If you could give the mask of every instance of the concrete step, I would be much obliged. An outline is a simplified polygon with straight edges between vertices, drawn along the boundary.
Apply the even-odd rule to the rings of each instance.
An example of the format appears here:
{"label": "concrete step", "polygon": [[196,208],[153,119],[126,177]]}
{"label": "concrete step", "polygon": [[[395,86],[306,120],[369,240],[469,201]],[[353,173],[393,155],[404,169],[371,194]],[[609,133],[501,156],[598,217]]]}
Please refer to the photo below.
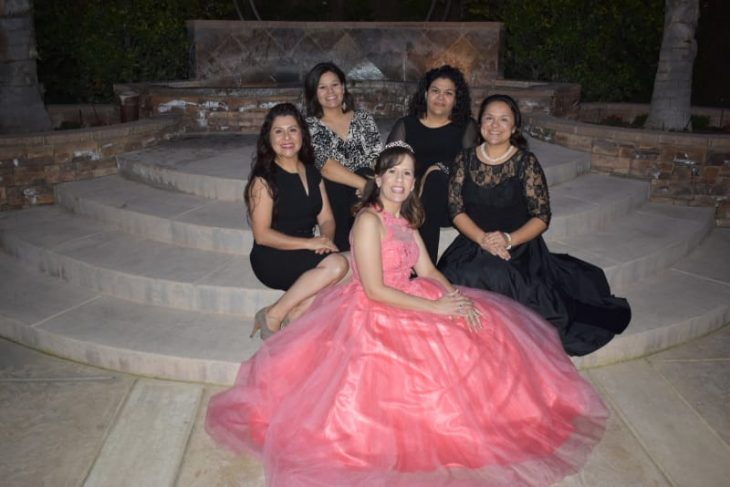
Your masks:
{"label": "concrete step", "polygon": [[[244,189],[250,168],[252,157],[255,153],[255,136],[232,135],[193,136],[172,141],[147,149],[117,156],[119,171],[122,176],[151,185],[220,201],[242,202]],[[545,171],[548,183],[552,186],[572,179],[590,170],[590,154],[531,139],[529,145],[538,157]]]}
{"label": "concrete step", "polygon": [[110,176],[101,178],[58,185],[55,190],[57,204],[78,214],[85,215],[130,234],[175,245],[231,254],[248,255],[253,245],[253,237],[248,224],[247,212],[243,203],[212,200],[203,197],[172,191],[158,189],[142,183],[130,181],[119,176]]}
{"label": "concrete step", "polygon": [[603,268],[613,291],[617,295],[626,295],[630,286],[667,268],[694,249],[712,230],[714,223],[714,210],[710,208],[701,208],[670,206],[658,204],[647,204],[619,219],[603,230],[583,233],[562,239],[548,239],[549,249],[554,253],[567,253]]}
{"label": "concrete step", "polygon": [[[250,316],[260,307],[276,299],[281,293],[265,288],[254,276],[247,257],[177,246],[131,235],[88,218],[70,213],[55,206],[0,214],[0,246],[30,266],[82,286],[135,302],[158,305],[178,309]],[[712,228],[712,209],[675,207],[649,204],[628,214],[605,230],[593,231],[550,243],[551,251],[569,253],[604,268],[615,293],[620,295],[628,285],[650,276],[668,267],[696,246]]]}
{"label": "concrete step", "polygon": [[55,206],[0,214],[0,246],[29,266],[81,286],[135,302],[153,304],[183,310],[196,310],[228,314],[252,316],[256,310],[278,298],[282,292],[265,288],[254,276],[247,256],[239,256],[176,246],[130,235],[90,219],[72,214]]}
{"label": "concrete step", "polygon": [[104,294],[60,280],[28,267],[8,254],[0,253],[0,272],[4,277],[0,282],[0,335],[23,344],[58,356],[101,367],[143,375],[181,380],[224,384],[233,382],[239,362],[253,354],[260,344],[259,338],[250,339],[251,319],[238,316],[180,310],[136,303]]}
{"label": "concrete step", "polygon": [[[58,204],[76,213],[88,216],[134,235],[176,245],[232,254],[247,255],[254,244],[244,205],[240,202],[219,201],[183,193],[162,190],[117,176],[108,177],[63,184],[56,187],[56,200]],[[645,202],[649,186],[644,182],[596,174],[587,174],[556,186],[551,195],[554,215],[547,238],[559,239],[585,232],[603,229],[613,220]],[[453,229],[442,229],[442,251],[458,233]]]}
{"label": "concrete step", "polygon": [[[138,304],[75,286],[29,269],[16,259],[0,253],[0,272],[9,278],[0,281],[0,334],[14,341],[73,360],[130,373],[171,379],[224,384],[232,384],[240,362],[251,356],[262,342],[249,339],[250,321],[233,316],[171,309],[152,305]],[[633,320],[627,331],[595,354],[573,360],[580,368],[602,365],[649,354],[707,333],[730,321],[730,265],[726,257],[730,242],[730,230],[716,228],[698,249],[669,269],[627,288],[633,311]]]}
{"label": "concrete step", "polygon": [[666,270],[626,287],[625,292],[632,306],[633,319],[626,332],[618,336],[605,347],[590,355],[573,359],[578,367],[598,366],[639,357],[680,344],[715,330],[730,322],[730,261],[727,257],[730,250],[730,229],[716,228],[698,248]]}
{"label": "concrete step", "polygon": [[128,178],[141,181],[151,185],[222,201],[243,201],[243,191],[255,150],[256,136],[238,134],[207,137],[195,136],[181,138],[147,149],[120,155],[117,159],[120,174]]}

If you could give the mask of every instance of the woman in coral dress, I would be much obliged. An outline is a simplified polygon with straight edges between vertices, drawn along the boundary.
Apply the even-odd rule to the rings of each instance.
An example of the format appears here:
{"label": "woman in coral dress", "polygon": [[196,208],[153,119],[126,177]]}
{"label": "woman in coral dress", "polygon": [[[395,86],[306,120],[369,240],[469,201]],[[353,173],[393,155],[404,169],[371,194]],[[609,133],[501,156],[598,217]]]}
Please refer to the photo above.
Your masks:
{"label": "woman in coral dress", "polygon": [[546,486],[579,469],[603,432],[607,411],[594,389],[579,375],[562,348],[556,330],[536,314],[508,298],[485,291],[453,287],[433,266],[415,227],[422,221],[422,208],[412,191],[415,183],[413,152],[403,142],[385,148],[376,165],[376,179],[369,183],[352,232],[353,278],[320,293],[309,310],[272,338],[249,360],[242,364],[234,387],[210,399],[206,429],[218,442],[237,452],[251,452],[263,461],[268,486]]}

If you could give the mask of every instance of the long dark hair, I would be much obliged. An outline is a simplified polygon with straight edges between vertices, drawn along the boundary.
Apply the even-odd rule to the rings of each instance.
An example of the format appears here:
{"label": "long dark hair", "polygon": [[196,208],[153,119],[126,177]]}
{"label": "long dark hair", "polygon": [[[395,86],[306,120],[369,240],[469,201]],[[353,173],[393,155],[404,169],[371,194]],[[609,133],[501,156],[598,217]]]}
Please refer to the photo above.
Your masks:
{"label": "long dark hair", "polygon": [[278,191],[275,175],[279,169],[275,161],[276,155],[271,145],[270,133],[275,117],[291,116],[295,119],[302,135],[302,145],[298,155],[300,161],[305,164],[313,164],[315,159],[310,135],[305,121],[299,110],[292,103],[280,103],[271,108],[264,119],[257,142],[257,152],[251,164],[251,169],[244,192],[244,198],[250,215],[253,209],[251,200],[253,185],[256,178],[262,178],[266,184],[268,193],[274,202],[274,219],[277,213]]}
{"label": "long dark hair", "polygon": [[330,72],[336,75],[344,88],[343,105],[343,112],[347,112],[354,109],[354,99],[347,88],[345,73],[335,64],[331,62],[321,62],[314,66],[306,75],[304,81],[304,87],[305,107],[307,116],[312,116],[318,118],[323,117],[323,109],[317,98],[317,91],[321,76],[326,73]]}
{"label": "long dark hair", "polygon": [[435,79],[444,78],[449,79],[454,83],[456,90],[455,103],[450,116],[451,122],[458,126],[464,126],[471,117],[471,100],[469,87],[461,71],[457,68],[447,65],[443,65],[427,72],[419,81],[417,89],[409,103],[409,114],[421,119],[426,116],[427,110],[426,93]]}
{"label": "long dark hair", "polygon": [[[521,131],[522,119],[518,103],[510,96],[502,94],[494,94],[485,98],[480,105],[478,123],[481,128],[482,118],[487,107],[490,103],[498,101],[507,104],[511,111],[512,111],[515,122],[515,130],[510,137],[510,143],[514,146],[520,149],[528,149],[528,143]],[[479,143],[483,142],[483,138],[480,130]]]}
{"label": "long dark hair", "polygon": [[[415,154],[406,144],[398,145],[388,146],[381,152],[377,160],[374,171],[376,176],[382,176],[387,170],[400,164],[405,156],[410,156],[415,163]],[[400,212],[401,216],[404,217],[412,228],[417,228],[421,226],[425,217],[425,213],[420,200],[417,195],[415,187],[403,203]],[[360,201],[353,208],[353,214],[367,207],[375,207],[378,211],[382,211],[383,207],[380,201],[380,190],[374,179],[368,179]]]}

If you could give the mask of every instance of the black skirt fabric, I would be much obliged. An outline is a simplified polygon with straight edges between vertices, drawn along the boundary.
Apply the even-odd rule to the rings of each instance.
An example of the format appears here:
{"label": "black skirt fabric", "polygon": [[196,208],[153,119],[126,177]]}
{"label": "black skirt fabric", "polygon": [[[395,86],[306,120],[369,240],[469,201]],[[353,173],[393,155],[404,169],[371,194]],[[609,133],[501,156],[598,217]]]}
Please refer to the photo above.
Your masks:
{"label": "black skirt fabric", "polygon": [[632,316],[627,299],[612,296],[604,273],[600,268],[566,254],[550,254],[541,236],[512,251],[512,258],[508,261],[492,255],[461,234],[445,252],[439,263],[439,268],[451,282],[464,286],[494,291],[509,297],[527,306],[542,316],[558,329],[564,347],[567,353],[578,356],[590,353],[602,347],[626,328]]}

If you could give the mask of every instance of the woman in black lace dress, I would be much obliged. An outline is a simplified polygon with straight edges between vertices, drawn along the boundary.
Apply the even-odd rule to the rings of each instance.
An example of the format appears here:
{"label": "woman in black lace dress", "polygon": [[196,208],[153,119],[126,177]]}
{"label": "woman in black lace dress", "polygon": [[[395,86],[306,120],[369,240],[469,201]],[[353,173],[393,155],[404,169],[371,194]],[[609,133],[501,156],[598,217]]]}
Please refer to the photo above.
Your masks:
{"label": "woman in black lace dress", "polygon": [[336,65],[330,62],[318,63],[305,77],[304,90],[307,121],[315,153],[315,165],[323,177],[332,205],[336,225],[334,242],[340,251],[350,250],[349,235],[354,219],[351,209],[357,201],[357,194],[363,190],[366,182],[365,175],[372,175],[372,169],[376,159],[382,149],[382,145],[379,131],[372,115],[366,111],[355,108],[353,98],[347,89],[345,75]]}
{"label": "woman in black lace dress", "polygon": [[409,114],[396,122],[388,138],[388,143],[397,140],[405,141],[413,148],[416,156],[416,176],[419,182],[420,196],[424,207],[426,218],[419,230],[432,261],[436,262],[439,244],[440,228],[451,226],[447,204],[449,172],[455,158],[462,150],[475,146],[478,140],[478,128],[471,117],[471,100],[468,86],[460,70],[447,64],[427,72],[421,79],[416,90],[409,103]]}
{"label": "woman in black lace dress", "polygon": [[520,133],[521,116],[517,103],[507,95],[491,95],[481,105],[479,116],[482,144],[458,157],[449,182],[449,212],[460,234],[444,253],[437,266],[452,283],[498,292],[508,296],[531,308],[552,323],[559,331],[564,348],[570,355],[584,355],[598,349],[627,327],[631,317],[630,307],[625,299],[612,296],[605,275],[600,268],[570,256],[549,253],[541,234],[548,228],[551,215],[548,189],[543,171],[535,155],[527,150],[527,142]]}

